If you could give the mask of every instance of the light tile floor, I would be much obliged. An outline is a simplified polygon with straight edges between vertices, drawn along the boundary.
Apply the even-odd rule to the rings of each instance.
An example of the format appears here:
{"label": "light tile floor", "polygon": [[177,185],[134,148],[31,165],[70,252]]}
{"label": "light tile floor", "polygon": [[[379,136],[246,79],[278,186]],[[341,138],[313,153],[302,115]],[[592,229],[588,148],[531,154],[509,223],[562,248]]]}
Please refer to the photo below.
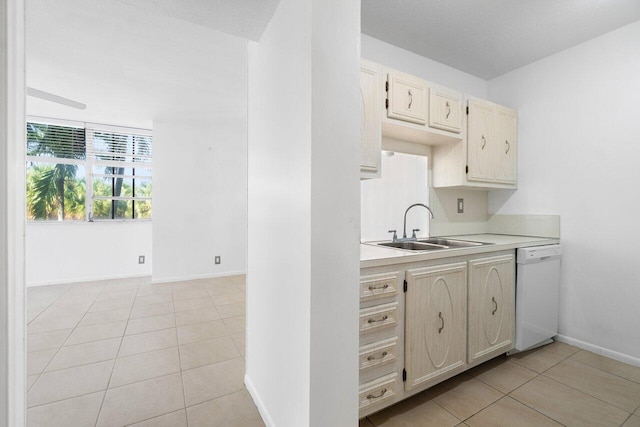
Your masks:
{"label": "light tile floor", "polygon": [[[28,288],[28,323],[28,425],[48,427],[119,426],[228,426],[265,426],[243,384],[244,368],[244,275],[223,278],[151,285],[148,278]],[[360,421],[360,427],[428,426],[611,426],[640,427],[640,369],[561,343],[556,343],[512,357],[502,356]]]}
{"label": "light tile floor", "polygon": [[407,427],[411,426],[430,427],[460,426],[481,427],[558,426],[611,426],[640,427],[640,368],[629,365],[559,342],[510,357],[501,356],[382,411],[360,420],[360,427]]}
{"label": "light tile floor", "polygon": [[28,426],[58,427],[111,426],[168,426],[172,427],[265,426],[244,386],[245,276],[230,277],[163,284],[150,284],[147,278],[28,288],[27,322],[28,378],[27,410]]}

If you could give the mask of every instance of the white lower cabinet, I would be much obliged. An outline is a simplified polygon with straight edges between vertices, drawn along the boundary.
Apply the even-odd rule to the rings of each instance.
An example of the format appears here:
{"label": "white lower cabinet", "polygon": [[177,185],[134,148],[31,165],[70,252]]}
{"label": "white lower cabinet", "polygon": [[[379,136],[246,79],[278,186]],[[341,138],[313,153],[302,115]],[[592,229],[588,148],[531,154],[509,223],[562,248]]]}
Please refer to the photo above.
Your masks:
{"label": "white lower cabinet", "polygon": [[515,299],[515,251],[498,251],[481,255],[447,258],[435,261],[416,262],[361,270],[360,349],[359,359],[360,375],[360,418],[376,412],[492,358],[513,349],[514,339]]}
{"label": "white lower cabinet", "polygon": [[405,302],[405,368],[407,373],[405,388],[411,390],[419,386],[431,383],[441,375],[464,367],[466,358],[467,266],[464,262],[408,270],[406,273],[407,287]]}
{"label": "white lower cabinet", "polygon": [[515,302],[515,260],[513,255],[502,256],[477,259],[469,261],[469,328],[468,351],[468,363],[472,364],[483,361],[507,351],[513,347],[514,337]]}

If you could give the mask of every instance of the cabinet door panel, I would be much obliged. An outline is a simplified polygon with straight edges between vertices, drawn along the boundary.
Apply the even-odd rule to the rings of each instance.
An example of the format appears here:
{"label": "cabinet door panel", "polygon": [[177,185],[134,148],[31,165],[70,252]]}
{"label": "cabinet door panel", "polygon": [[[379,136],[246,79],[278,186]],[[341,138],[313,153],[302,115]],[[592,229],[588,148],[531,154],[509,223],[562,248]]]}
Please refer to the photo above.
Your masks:
{"label": "cabinet door panel", "polygon": [[431,87],[429,90],[429,127],[445,130],[456,133],[460,133],[462,129],[462,96],[458,94]]}
{"label": "cabinet door panel", "polygon": [[396,72],[388,74],[388,96],[389,102],[387,112],[387,117],[424,125],[427,120],[427,86],[426,82],[411,76]]}
{"label": "cabinet door panel", "polygon": [[495,138],[495,128],[494,109],[490,104],[477,101],[470,100],[468,104],[469,110],[468,120],[467,155],[468,170],[467,179],[471,181],[481,181],[490,182],[495,181],[495,177],[497,172],[497,148]]}
{"label": "cabinet door panel", "polygon": [[513,346],[514,320],[515,301],[514,294],[515,265],[513,255],[502,256],[469,261],[469,344],[468,359],[469,363],[484,360],[494,355],[510,350]]}
{"label": "cabinet door panel", "polygon": [[427,385],[439,376],[463,367],[465,363],[466,343],[466,263],[454,263],[445,265],[409,270],[407,272],[407,283],[405,325],[405,359],[407,374],[406,390],[410,390],[419,386]]}
{"label": "cabinet door panel", "polygon": [[361,153],[361,178],[372,178],[378,176],[380,171],[381,141],[381,102],[379,76],[379,67],[375,64],[362,61],[360,68],[361,117],[361,139],[360,143]]}
{"label": "cabinet door panel", "polygon": [[498,174],[497,179],[502,182],[509,183],[515,183],[517,180],[517,112],[505,108],[498,108],[496,112],[497,116],[498,130],[497,135],[499,151],[498,156],[500,160],[498,166]]}

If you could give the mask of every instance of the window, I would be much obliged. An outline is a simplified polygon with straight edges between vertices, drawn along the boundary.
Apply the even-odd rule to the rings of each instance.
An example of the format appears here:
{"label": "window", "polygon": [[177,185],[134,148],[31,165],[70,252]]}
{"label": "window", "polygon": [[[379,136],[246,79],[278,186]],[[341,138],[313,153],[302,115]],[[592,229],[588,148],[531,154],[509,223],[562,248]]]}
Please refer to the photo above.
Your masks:
{"label": "window", "polygon": [[146,130],[99,125],[34,119],[27,122],[27,220],[78,220],[151,219],[152,165],[152,133]]}

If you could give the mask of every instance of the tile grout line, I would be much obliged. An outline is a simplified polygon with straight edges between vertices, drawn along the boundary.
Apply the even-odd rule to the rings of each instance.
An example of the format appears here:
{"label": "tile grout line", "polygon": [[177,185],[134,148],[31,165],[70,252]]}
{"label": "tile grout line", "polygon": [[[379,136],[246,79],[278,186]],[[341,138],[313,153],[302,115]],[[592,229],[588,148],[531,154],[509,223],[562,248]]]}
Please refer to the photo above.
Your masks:
{"label": "tile grout line", "polygon": [[[185,413],[185,417],[187,422],[187,427],[189,426],[189,421],[187,412],[186,399],[186,391],[183,374],[180,345],[179,339],[177,331],[177,325],[176,327],[176,338],[178,355],[179,361],[180,379],[182,387],[183,393],[182,392],[183,400],[183,404]],[[173,293],[173,284],[171,288],[172,294],[172,302],[174,309],[174,320],[175,318],[175,301]]]}
{"label": "tile grout line", "polygon": [[[114,361],[109,377],[103,397],[94,426],[97,427],[104,405],[111,381],[115,368],[117,361],[118,356],[125,336],[132,310],[133,310],[133,304],[131,304],[129,315],[129,318],[127,319],[123,333],[121,337],[120,344],[116,353],[116,358]],[[136,295],[140,286],[139,282],[136,291]],[[134,298],[134,302],[135,304],[135,296]]]}
{"label": "tile grout line", "polygon": [[[585,351],[589,352],[586,350],[580,350],[572,355],[567,359],[564,360],[572,359],[575,362],[588,367],[591,368],[598,370],[607,374],[615,376],[619,378],[624,379],[638,385],[640,385],[640,381],[636,381],[624,376],[596,367],[580,361],[580,360],[573,359],[573,356],[581,352],[581,351]],[[592,354],[596,354],[598,353],[594,353]],[[621,362],[619,363],[623,363],[625,362]],[[630,365],[628,366],[632,366],[634,365]],[[600,356],[602,355],[597,355]]]}
{"label": "tile grout line", "polygon": [[[62,343],[57,349],[49,361],[43,369],[38,375],[38,376],[32,385],[29,389],[30,391],[38,382],[43,374],[47,372],[46,370],[64,346],[64,345],[69,339],[73,333],[78,327],[79,324],[82,319],[80,319],[72,329],[72,330]],[[67,293],[74,286],[70,286],[61,296]],[[28,403],[28,394],[27,397],[27,409],[29,408]],[[66,330],[70,328],[65,328]],[[99,361],[95,363],[100,363]],[[28,352],[27,355],[28,358]],[[28,367],[28,362],[27,365]]]}
{"label": "tile grout line", "polygon": [[[125,322],[125,328],[123,334],[119,337],[106,338],[102,339],[78,343],[67,347],[71,347],[81,345],[88,344],[120,338],[120,344],[115,359],[109,359],[81,364],[65,368],[57,369],[49,372],[59,371],[66,369],[100,363],[107,361],[115,360],[107,384],[107,388],[102,390],[98,390],[76,396],[72,396],[34,406],[32,407],[37,407],[72,399],[104,391],[103,397],[96,421],[96,426],[100,418],[107,392],[110,388],[112,377],[117,359],[161,350],[159,349],[150,350],[126,356],[120,356],[120,352],[123,344],[124,337],[139,335],[146,333],[169,329],[177,329],[177,326],[149,331],[140,332],[135,334],[126,335],[126,331],[128,328],[129,322],[134,319],[131,318],[136,299],[139,295],[135,295],[133,304],[129,308],[129,316]],[[109,291],[108,284],[105,284],[97,294],[78,322],[71,328],[63,328],[66,329],[72,329],[64,340],[61,346],[54,348],[56,351],[43,371],[39,373],[32,386],[36,384],[40,377],[69,340],[73,333],[80,327],[80,324],[87,314],[97,301],[100,296]],[[184,380],[182,377],[182,372],[188,371],[206,366],[216,364],[214,363],[210,363],[203,365],[190,368],[186,370],[182,370],[181,355],[180,356],[179,342],[175,347],[178,352],[180,367],[180,371],[183,388],[183,399],[185,414],[186,417],[186,396],[184,386]],[[227,329],[223,335],[207,339],[192,341],[195,343],[205,341],[212,339],[217,339],[225,337],[231,338],[239,357],[234,357],[216,362],[217,363],[234,359],[244,359],[232,337],[234,334],[229,333]],[[220,320],[223,325],[228,327],[225,321],[220,315],[217,305],[213,302],[213,298],[206,288],[206,294],[219,317],[215,320]],[[71,291],[76,287],[72,285],[67,288],[64,292],[50,303],[49,307],[54,305],[56,301],[60,299],[64,295]],[[119,386],[117,387],[122,387],[151,379],[174,374],[178,372],[173,372],[175,373],[157,376]],[[172,304],[174,307],[173,316],[175,325],[175,301],[173,298],[173,287],[171,292],[172,300]],[[103,322],[87,326],[94,326],[117,322],[122,322],[121,320],[119,321]],[[210,322],[207,320],[189,324],[184,326],[190,326]],[[234,286],[236,290],[232,294],[242,294],[243,292],[236,286]],[[138,283],[136,293],[138,293],[143,283]],[[243,316],[241,315],[227,317],[230,319]],[[160,414],[148,419],[159,417],[167,414]],[[145,318],[157,316],[156,314],[151,316],[144,316],[140,318]],[[42,333],[54,332],[52,331],[43,331]],[[174,347],[166,347],[162,349],[173,348]],[[114,290],[114,292],[119,292],[118,290]],[[100,310],[104,312],[109,310]],[[238,332],[235,334],[240,334],[242,332]],[[167,413],[171,413],[177,411],[172,411]],[[108,299],[100,301],[108,301]],[[46,307],[43,311],[46,311]],[[227,394],[233,394],[233,392]],[[118,308],[112,309],[117,310]]]}
{"label": "tile grout line", "polygon": [[[583,390],[581,390],[575,387],[565,383],[557,379],[551,377],[543,373],[542,375],[546,378],[553,381],[570,388],[581,393],[593,398],[610,406],[620,410],[626,413],[629,413],[629,411],[614,404],[606,401]],[[633,412],[630,413],[633,414]]]}

